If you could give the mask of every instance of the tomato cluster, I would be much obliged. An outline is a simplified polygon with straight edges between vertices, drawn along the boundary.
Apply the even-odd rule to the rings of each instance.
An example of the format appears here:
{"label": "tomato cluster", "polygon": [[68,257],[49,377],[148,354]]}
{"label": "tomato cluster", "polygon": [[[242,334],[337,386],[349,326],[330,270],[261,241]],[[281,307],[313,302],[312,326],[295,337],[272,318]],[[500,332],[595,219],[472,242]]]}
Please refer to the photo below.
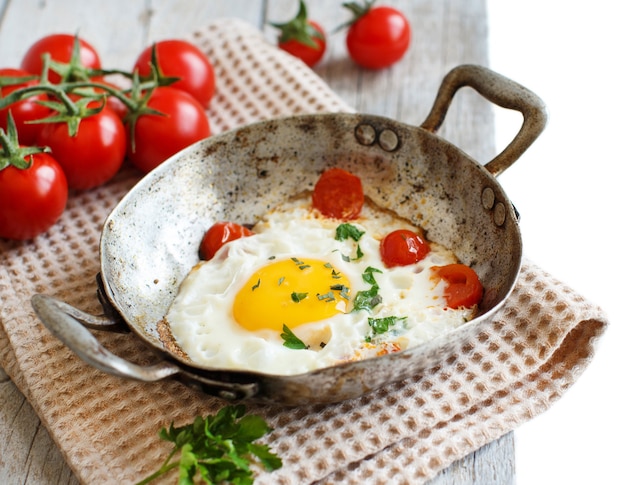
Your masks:
{"label": "tomato cluster", "polygon": [[42,38],[28,48],[19,67],[0,68],[0,238],[29,239],[45,231],[58,220],[67,202],[68,191],[92,189],[109,181],[127,160],[143,173],[149,172],[165,160],[190,144],[210,136],[211,132],[206,112],[215,91],[213,65],[194,44],[176,39],[158,41],[139,54],[131,71],[102,68],[100,57],[95,48],[83,39],[70,34],[54,34]]}
{"label": "tomato cluster", "polygon": [[[346,48],[351,59],[360,66],[369,69],[380,69],[388,67],[400,60],[408,50],[411,39],[411,27],[405,15],[397,9],[387,6],[374,6],[375,0],[364,0],[361,2],[347,2],[342,5],[352,13],[352,19],[347,23]],[[280,31],[278,46],[301,60],[311,68],[322,59],[326,49],[327,37],[323,28],[320,24],[308,18],[305,1],[300,0],[298,14],[287,23],[271,23]]]}

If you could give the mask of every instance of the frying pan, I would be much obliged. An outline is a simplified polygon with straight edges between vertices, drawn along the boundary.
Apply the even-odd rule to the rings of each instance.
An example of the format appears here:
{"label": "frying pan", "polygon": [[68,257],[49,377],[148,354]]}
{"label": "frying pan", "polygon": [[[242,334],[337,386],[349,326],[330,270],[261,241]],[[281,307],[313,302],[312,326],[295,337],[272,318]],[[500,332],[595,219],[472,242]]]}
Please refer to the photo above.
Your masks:
{"label": "frying pan", "polygon": [[[249,399],[286,405],[335,402],[360,396],[381,386],[419,374],[453,356],[478,337],[485,322],[502,306],[516,283],[521,266],[522,242],[516,211],[495,178],[513,164],[541,133],[548,118],[542,101],[526,88],[481,66],[461,65],[449,72],[443,80],[430,113],[420,127],[410,126],[384,117],[350,113],[330,113],[293,116],[254,123],[199,142],[172,157],[138,182],[111,212],[104,224],[100,245],[101,266],[97,289],[105,315],[93,316],[52,297],[39,294],[32,296],[33,309],[47,328],[86,362],[112,375],[149,382],[173,378],[209,394],[231,401]],[[298,375],[283,376],[210,368],[199,365],[178,351],[162,320],[186,275],[198,260],[199,243],[205,230],[218,219],[252,224],[268,210],[292,196],[311,189],[324,169],[337,165],[361,177],[366,197],[374,203],[424,228],[428,238],[453,250],[459,259],[477,272],[486,290],[476,318],[451,332],[422,345],[380,357],[342,364]],[[523,114],[522,127],[508,146],[484,166],[436,134],[458,89],[470,86],[491,102]],[[160,360],[156,365],[138,366],[106,350],[88,329],[132,331],[157,353]]]}

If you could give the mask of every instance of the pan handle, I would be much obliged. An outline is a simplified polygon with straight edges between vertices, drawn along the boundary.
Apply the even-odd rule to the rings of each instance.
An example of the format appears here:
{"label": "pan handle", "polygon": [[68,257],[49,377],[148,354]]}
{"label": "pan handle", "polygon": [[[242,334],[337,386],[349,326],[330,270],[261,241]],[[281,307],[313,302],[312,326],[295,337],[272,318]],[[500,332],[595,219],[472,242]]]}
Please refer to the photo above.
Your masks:
{"label": "pan handle", "polygon": [[484,167],[493,175],[497,177],[513,164],[539,136],[547,124],[547,112],[543,101],[535,94],[519,84],[482,66],[468,64],[459,66],[451,70],[444,78],[440,87],[432,108],[421,127],[433,133],[437,132],[443,122],[454,95],[461,87],[468,86],[473,88],[486,99],[501,107],[518,111],[523,115],[523,122],[519,131],[508,146]]}
{"label": "pan handle", "polygon": [[100,328],[99,324],[104,323],[106,331],[107,317],[95,317],[79,310],[66,303],[46,295],[36,294],[31,297],[32,307],[39,318],[49,331],[85,362],[98,369],[114,376],[146,382],[155,382],[175,375],[189,385],[200,389],[208,394],[232,401],[250,398],[256,395],[259,391],[257,382],[224,382],[196,373],[189,372],[172,362],[165,360],[151,366],[140,366],[127,361],[115,355],[102,346],[85,325],[89,324],[90,328]]}
{"label": "pan handle", "polygon": [[112,375],[148,382],[157,381],[177,373],[181,370],[175,365],[166,361],[150,366],[140,366],[127,361],[115,355],[102,346],[99,342],[79,320],[90,321],[97,318],[81,311],[68,304],[51,297],[40,294],[34,294],[31,299],[32,306],[39,318],[52,334],[60,340],[83,360],[94,367]]}

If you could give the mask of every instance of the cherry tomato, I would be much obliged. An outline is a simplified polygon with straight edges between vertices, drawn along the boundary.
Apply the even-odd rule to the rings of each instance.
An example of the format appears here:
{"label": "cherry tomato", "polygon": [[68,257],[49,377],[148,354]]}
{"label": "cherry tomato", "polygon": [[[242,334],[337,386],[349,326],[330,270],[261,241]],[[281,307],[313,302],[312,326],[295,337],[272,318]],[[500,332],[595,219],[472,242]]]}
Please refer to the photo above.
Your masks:
{"label": "cherry tomato", "polygon": [[383,263],[388,267],[400,266],[404,266],[416,263],[424,259],[430,251],[430,246],[426,240],[419,234],[407,229],[400,229],[391,232],[382,239],[380,245],[380,252]]}
{"label": "cherry tomato", "polygon": [[387,67],[400,60],[409,48],[411,37],[411,27],[406,17],[401,12],[394,8],[386,6],[372,7],[368,5],[364,8],[360,7],[360,13],[358,17],[349,27],[346,39],[346,45],[350,56],[358,65],[370,69],[379,69]]}
{"label": "cherry tomato", "polygon": [[446,281],[447,285],[444,293],[447,302],[447,306],[451,308],[457,308],[464,307],[469,308],[479,303],[483,295],[483,287],[476,272],[468,266],[463,264],[452,264],[444,266],[432,268],[435,275]]}
{"label": "cherry tomato", "polygon": [[307,66],[312,67],[318,63],[322,58],[326,49],[326,37],[323,28],[315,21],[310,20],[306,21],[312,30],[309,36],[313,45],[304,42],[293,37],[283,41],[279,40],[278,47],[296,57],[302,60]]}
{"label": "cherry tomato", "polygon": [[344,220],[350,220],[358,217],[364,203],[364,195],[360,179],[356,176],[342,169],[336,168],[331,168],[322,173],[315,186],[312,197],[313,207],[321,212],[324,216]]}
{"label": "cherry tomato", "polygon": [[252,231],[241,225],[231,222],[217,222],[206,232],[201,242],[199,253],[202,260],[210,260],[220,248],[228,242],[244,237],[250,236],[254,234]]}
{"label": "cherry tomato", "polygon": [[300,0],[298,13],[294,18],[284,23],[272,23],[271,25],[279,29],[280,33],[278,40],[278,47],[300,59],[311,68],[320,61],[323,56],[326,49],[326,36],[324,31],[320,24],[314,21],[308,19],[305,1]]}
{"label": "cherry tomato", "polygon": [[[191,94],[206,110],[215,92],[214,68],[206,55],[195,45],[183,40],[172,39],[155,42],[157,59],[161,73],[166,76],[180,78],[180,80],[170,85]],[[142,51],[135,63],[134,68],[141,76],[149,76],[151,71],[152,45]]]}
{"label": "cherry tomato", "polygon": [[10,165],[0,171],[0,237],[21,240],[30,239],[48,230],[60,217],[66,206],[68,195],[68,185],[62,169],[52,156],[46,153],[38,153],[24,159],[33,161],[29,168],[23,169]]}
{"label": "cherry tomato", "polygon": [[52,154],[62,167],[66,175],[69,187],[78,190],[86,190],[103,184],[112,178],[119,170],[125,158],[127,141],[124,126],[119,118],[109,107],[105,106],[101,111],[94,115],[82,119],[75,137],[70,135],[67,124],[63,122],[47,123],[42,127],[37,140],[37,145],[50,147]]}
{"label": "cherry tomato", "polygon": [[[149,172],[168,158],[193,143],[210,136],[210,128],[209,121],[201,105],[188,93],[172,87],[159,87],[153,91],[148,101],[147,106],[163,114],[143,114],[138,117],[132,133],[130,123],[126,128],[129,142],[127,154],[130,161],[144,173]],[[134,136],[134,150],[130,138]]]}
{"label": "cherry tomato", "polygon": [[[43,54],[49,53],[52,60],[63,63],[68,63],[71,59],[75,39],[75,35],[65,34],[52,34],[42,38],[33,44],[27,51],[21,62],[21,68],[24,70],[34,74],[41,74],[43,67]],[[100,58],[94,47],[93,47],[83,39],[79,39],[80,51],[79,55],[82,66],[93,69],[101,69],[101,64]],[[53,83],[57,83],[62,79],[57,73],[50,70],[48,76],[49,81]]]}
{"label": "cherry tomato", "polygon": [[[20,143],[27,145],[33,145],[41,126],[40,124],[31,124],[26,122],[46,118],[50,113],[50,109],[38,103],[38,101],[46,101],[48,97],[44,94],[38,94],[19,101],[1,110],[0,111],[0,128],[7,130],[7,117],[10,110],[12,114],[17,128]],[[0,87],[0,97],[6,97],[12,92],[18,89],[38,84],[39,80],[30,80],[20,84],[15,84],[8,86]],[[0,70],[0,77],[17,77],[32,76],[32,74],[21,69],[6,68]]]}

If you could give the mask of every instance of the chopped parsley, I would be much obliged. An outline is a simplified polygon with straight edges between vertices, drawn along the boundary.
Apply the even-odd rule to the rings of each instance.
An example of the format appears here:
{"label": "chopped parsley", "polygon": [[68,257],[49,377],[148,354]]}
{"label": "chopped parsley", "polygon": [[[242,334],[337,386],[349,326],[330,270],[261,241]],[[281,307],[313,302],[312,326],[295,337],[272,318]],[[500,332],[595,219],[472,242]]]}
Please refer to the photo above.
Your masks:
{"label": "chopped parsley", "polygon": [[387,316],[389,317],[377,318],[368,318],[368,323],[372,329],[373,333],[376,335],[383,334],[389,331],[390,327],[394,326],[397,323],[402,320],[406,320],[408,317]]}
{"label": "chopped parsley", "polygon": [[365,232],[359,229],[355,226],[351,224],[347,223],[341,223],[336,229],[335,240],[342,241],[350,238],[358,242]]}
{"label": "chopped parsley", "polygon": [[285,277],[280,277],[282,278],[279,278],[278,282],[278,286],[282,285],[283,281],[284,283]]}
{"label": "chopped parsley", "polygon": [[291,257],[293,258],[289,258],[300,268],[298,269],[303,270],[310,267],[310,265],[306,264],[302,261],[294,257]]}
{"label": "chopped parsley", "polygon": [[377,272],[382,274],[382,271],[372,267],[367,267],[365,271],[363,272],[362,277],[365,282],[372,285],[370,289],[357,292],[354,299],[353,311],[365,310],[369,312],[376,306],[382,302],[382,296],[378,295],[379,287],[374,277],[373,273]]}
{"label": "chopped parsley", "polygon": [[373,273],[381,273],[382,275],[382,271],[376,268],[370,266],[365,269],[362,275],[363,280],[367,283],[373,285],[377,285],[377,283],[374,277]]}
{"label": "chopped parsley", "polygon": [[331,290],[330,292],[323,294],[317,294],[317,296],[318,300],[323,301],[330,302],[335,301],[334,293]]}
{"label": "chopped parsley", "polygon": [[306,349],[309,347],[305,343],[298,338],[289,328],[286,324],[283,324],[283,333],[280,334],[280,337],[284,340],[283,345],[288,348],[297,350],[302,349]]}
{"label": "chopped parsley", "polygon": [[258,279],[257,283],[251,287],[251,291],[253,291],[259,287],[260,285],[260,279]]}
{"label": "chopped parsley", "polygon": [[358,246],[357,244],[356,253],[356,257],[352,258],[351,256],[343,254],[342,252],[341,256],[343,261],[347,262],[356,261],[362,258],[364,254],[361,249],[359,244]]}
{"label": "chopped parsley", "polygon": [[291,294],[291,298],[293,302],[298,303],[303,300],[308,296],[308,293],[304,293],[292,292]]}
{"label": "chopped parsley", "polygon": [[368,290],[359,291],[355,296],[353,306],[353,311],[365,310],[369,312],[376,306],[382,302],[382,297],[378,293],[379,288],[376,284]]}
{"label": "chopped parsley", "polygon": [[336,284],[338,285],[331,285],[330,289],[335,291],[339,291],[341,297],[347,300],[349,300],[349,287],[346,286],[341,284]]}

